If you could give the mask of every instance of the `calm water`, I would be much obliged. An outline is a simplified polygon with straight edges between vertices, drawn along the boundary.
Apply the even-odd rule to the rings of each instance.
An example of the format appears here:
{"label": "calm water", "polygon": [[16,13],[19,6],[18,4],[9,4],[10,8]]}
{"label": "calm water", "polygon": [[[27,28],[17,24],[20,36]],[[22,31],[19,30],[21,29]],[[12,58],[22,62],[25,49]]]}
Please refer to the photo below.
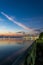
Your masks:
{"label": "calm water", "polygon": [[14,58],[21,53],[22,53],[31,45],[33,41],[29,41],[17,40],[0,40],[0,63],[5,61],[6,59],[11,60],[12,57],[14,57]]}

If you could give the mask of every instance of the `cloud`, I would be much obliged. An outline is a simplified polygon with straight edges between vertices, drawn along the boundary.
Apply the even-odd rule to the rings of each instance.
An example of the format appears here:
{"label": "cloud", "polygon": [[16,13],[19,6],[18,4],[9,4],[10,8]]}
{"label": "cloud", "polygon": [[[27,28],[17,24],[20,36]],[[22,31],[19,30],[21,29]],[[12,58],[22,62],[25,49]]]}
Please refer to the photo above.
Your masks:
{"label": "cloud", "polygon": [[34,30],[30,28],[19,22],[14,20],[13,18],[8,16],[8,15],[3,12],[0,13],[5,16],[7,19],[11,21],[15,24],[16,24],[26,30],[32,31]]}

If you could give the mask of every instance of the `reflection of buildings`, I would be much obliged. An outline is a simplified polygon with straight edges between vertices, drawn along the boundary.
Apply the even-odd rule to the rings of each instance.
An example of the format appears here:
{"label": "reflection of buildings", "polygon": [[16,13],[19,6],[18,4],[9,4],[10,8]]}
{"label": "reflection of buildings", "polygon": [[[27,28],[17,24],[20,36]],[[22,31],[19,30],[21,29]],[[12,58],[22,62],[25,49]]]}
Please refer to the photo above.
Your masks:
{"label": "reflection of buildings", "polygon": [[39,36],[31,36],[31,40],[35,40],[39,38]]}
{"label": "reflection of buildings", "polygon": [[32,34],[26,33],[22,31],[17,33],[22,33],[23,35],[23,39],[26,40],[34,40],[38,39],[39,35],[38,33],[36,34]]}
{"label": "reflection of buildings", "polygon": [[0,36],[0,39],[4,40],[8,39],[6,40],[10,39],[9,40],[13,39],[11,40],[16,39],[20,39],[21,41],[22,37],[23,36]]}
{"label": "reflection of buildings", "polygon": [[8,40],[12,39],[13,41],[13,39],[22,40],[35,40],[40,36],[36,35],[38,36],[32,35],[25,35],[23,36],[0,36],[0,39],[4,39],[2,40],[6,39],[10,39]]}
{"label": "reflection of buildings", "polygon": [[23,38],[23,39],[28,40],[34,40],[38,39],[39,35],[25,35]]}

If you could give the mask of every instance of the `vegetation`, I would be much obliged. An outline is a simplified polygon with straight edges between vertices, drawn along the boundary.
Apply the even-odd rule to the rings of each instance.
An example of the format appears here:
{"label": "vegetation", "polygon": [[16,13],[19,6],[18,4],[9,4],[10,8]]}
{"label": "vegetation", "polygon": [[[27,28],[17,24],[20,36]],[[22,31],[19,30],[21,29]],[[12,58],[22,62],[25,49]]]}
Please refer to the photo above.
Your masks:
{"label": "vegetation", "polygon": [[39,36],[39,39],[36,40],[37,47],[36,48],[36,60],[35,65],[43,65],[43,32],[41,32]]}
{"label": "vegetation", "polygon": [[43,43],[43,32],[41,32],[39,36],[39,39],[36,40],[36,43]]}
{"label": "vegetation", "polygon": [[39,36],[39,39],[43,40],[43,32],[41,32]]}
{"label": "vegetation", "polygon": [[31,47],[30,52],[29,50],[28,54],[25,59],[25,63],[22,65],[43,65],[43,32],[41,32],[39,36],[39,39],[36,40]]}

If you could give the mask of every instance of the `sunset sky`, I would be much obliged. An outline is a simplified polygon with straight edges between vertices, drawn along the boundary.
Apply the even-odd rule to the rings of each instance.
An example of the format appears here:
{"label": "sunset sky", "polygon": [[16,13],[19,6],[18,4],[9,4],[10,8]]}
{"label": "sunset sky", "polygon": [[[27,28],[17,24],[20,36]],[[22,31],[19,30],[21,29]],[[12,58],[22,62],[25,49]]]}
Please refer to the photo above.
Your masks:
{"label": "sunset sky", "polygon": [[28,32],[32,30],[37,29],[43,28],[43,0],[0,0],[0,33],[7,33],[5,32],[9,33],[7,32],[14,32],[12,33],[22,31]]}

